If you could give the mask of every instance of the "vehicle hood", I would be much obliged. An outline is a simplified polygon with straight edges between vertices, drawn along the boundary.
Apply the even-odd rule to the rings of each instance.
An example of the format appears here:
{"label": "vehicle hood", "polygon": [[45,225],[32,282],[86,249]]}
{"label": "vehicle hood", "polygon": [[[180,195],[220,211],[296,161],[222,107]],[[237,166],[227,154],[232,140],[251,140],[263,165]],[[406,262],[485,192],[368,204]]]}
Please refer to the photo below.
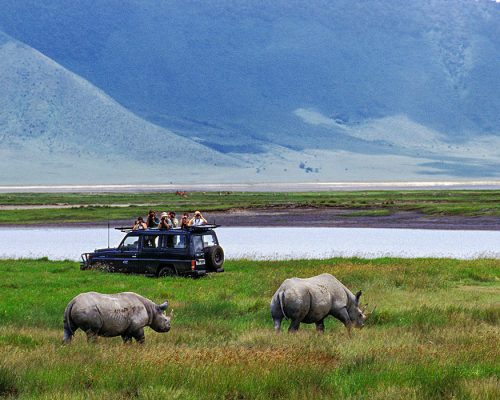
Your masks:
{"label": "vehicle hood", "polygon": [[117,249],[115,248],[104,248],[100,249],[96,249],[95,248],[94,253],[98,253],[102,254],[105,253],[116,252]]}

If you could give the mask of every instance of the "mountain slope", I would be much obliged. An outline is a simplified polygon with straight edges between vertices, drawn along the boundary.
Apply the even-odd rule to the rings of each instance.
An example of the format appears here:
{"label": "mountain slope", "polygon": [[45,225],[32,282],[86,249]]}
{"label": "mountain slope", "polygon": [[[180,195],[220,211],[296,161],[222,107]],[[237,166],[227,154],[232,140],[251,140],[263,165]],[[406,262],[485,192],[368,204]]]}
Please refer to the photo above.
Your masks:
{"label": "mountain slope", "polygon": [[[135,113],[185,136],[194,137],[216,148],[228,151],[260,152],[262,144],[269,142],[298,149],[334,147],[329,136],[313,130],[309,135],[293,116],[293,109],[313,108],[331,117],[362,123],[372,119],[402,115],[453,140],[461,140],[483,134],[500,134],[500,97],[498,87],[500,80],[500,5],[488,0],[431,1],[407,2],[379,0],[303,2],[284,0],[270,2],[196,1],[157,2],[152,0],[99,2],[60,0],[55,8],[52,3],[26,0],[0,0],[4,12],[0,17],[0,27],[92,82]],[[339,144],[348,151],[349,144]]]}
{"label": "mountain slope", "polygon": [[[365,180],[449,178],[500,177],[500,161],[496,150],[500,145],[500,4],[487,0],[427,0],[407,2],[381,0],[337,1],[316,0],[305,2],[291,0],[235,2],[228,0],[159,2],[151,0],[72,1],[0,0],[0,28],[29,47],[0,34],[0,112],[1,166],[21,162],[23,150],[35,152],[40,166],[49,165],[47,179],[71,180],[71,174],[90,179],[82,165],[98,180],[127,179],[131,181],[185,180],[232,181]],[[176,163],[174,175],[165,159],[180,154],[196,154],[196,158]],[[165,178],[153,177],[151,166],[169,170]],[[58,166],[72,166],[71,173],[64,173]],[[159,152],[169,147],[166,156]],[[15,179],[5,174],[0,179]]]}
{"label": "mountain slope", "polygon": [[216,165],[223,166],[242,165],[236,160],[143,120],[121,106],[103,92],[81,78],[65,69],[40,53],[4,35],[0,35],[0,140],[5,161],[9,149],[18,156],[20,149],[31,159],[34,167],[39,158],[52,158],[58,155],[68,156],[77,165],[79,157],[104,163],[111,160],[124,162],[124,170],[128,169],[126,161],[144,162],[151,165],[168,165],[171,171]]}

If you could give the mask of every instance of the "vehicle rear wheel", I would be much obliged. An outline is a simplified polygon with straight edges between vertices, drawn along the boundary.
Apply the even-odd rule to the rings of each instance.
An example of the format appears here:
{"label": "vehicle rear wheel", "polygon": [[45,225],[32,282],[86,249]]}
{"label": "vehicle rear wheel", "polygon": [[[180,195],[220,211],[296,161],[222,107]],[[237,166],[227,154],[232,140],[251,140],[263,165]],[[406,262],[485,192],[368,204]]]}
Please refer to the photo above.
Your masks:
{"label": "vehicle rear wheel", "polygon": [[216,245],[206,249],[205,255],[206,265],[210,270],[215,271],[222,267],[224,260],[224,252],[221,246]]}
{"label": "vehicle rear wheel", "polygon": [[161,267],[158,272],[158,277],[168,277],[175,276],[176,274],[176,272],[174,268],[173,267],[165,266],[166,267]]}

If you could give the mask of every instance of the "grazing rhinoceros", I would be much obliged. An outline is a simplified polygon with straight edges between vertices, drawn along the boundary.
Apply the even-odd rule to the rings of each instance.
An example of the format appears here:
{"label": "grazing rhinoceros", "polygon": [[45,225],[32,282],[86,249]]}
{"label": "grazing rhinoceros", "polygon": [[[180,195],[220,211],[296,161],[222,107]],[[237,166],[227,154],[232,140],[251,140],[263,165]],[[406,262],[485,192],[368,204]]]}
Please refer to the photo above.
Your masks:
{"label": "grazing rhinoceros", "polygon": [[128,292],[113,294],[102,294],[94,292],[80,294],[70,301],[66,308],[64,315],[64,342],[69,343],[78,327],[86,332],[88,341],[94,340],[99,336],[110,337],[121,336],[124,342],[128,342],[135,338],[138,343],[144,343],[144,327],[148,326],[157,332],[169,332],[172,313],[168,316],[163,313],[168,308],[168,301],[159,305],[133,292]]}
{"label": "grazing rhinoceros", "polygon": [[359,306],[360,291],[355,295],[331,274],[326,273],[306,279],[294,278],[285,280],[273,296],[270,307],[276,333],[280,331],[282,318],[286,318],[291,320],[289,332],[297,331],[301,322],[306,323],[315,323],[317,331],[324,332],[324,320],[329,314],[343,322],[350,335],[350,330],[353,325],[359,328],[363,327],[366,317]]}

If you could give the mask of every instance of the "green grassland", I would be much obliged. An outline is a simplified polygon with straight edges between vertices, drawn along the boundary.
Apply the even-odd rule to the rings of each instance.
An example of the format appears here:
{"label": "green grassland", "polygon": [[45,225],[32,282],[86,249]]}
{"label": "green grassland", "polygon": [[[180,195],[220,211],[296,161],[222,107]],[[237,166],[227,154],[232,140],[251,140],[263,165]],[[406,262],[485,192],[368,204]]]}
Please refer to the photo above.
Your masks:
{"label": "green grassland", "polygon": [[[77,263],[40,260],[0,261],[0,397],[30,399],[128,399],[278,399],[499,399],[500,392],[500,260],[461,261],[446,259],[384,259],[372,260],[346,259],[259,262],[244,260],[226,262],[226,272],[200,279],[174,278],[157,279],[148,277],[79,270]],[[123,345],[120,338],[100,338],[97,344],[87,344],[84,333],[78,331],[71,345],[61,345],[64,307],[75,294],[93,290],[103,292],[135,291],[159,303],[168,298],[175,312],[171,332],[162,334],[146,329],[146,345]],[[364,329],[355,331],[350,339],[341,323],[332,318],[327,319],[325,335],[317,334],[313,325],[303,325],[297,334],[274,334],[269,311],[270,297],[286,277],[306,277],[324,272],[332,273],[354,291],[362,288],[364,301],[378,307]]]}
{"label": "green grassland", "polygon": [[[0,194],[0,206],[24,206],[71,205],[71,208],[29,209],[29,219],[30,223],[51,222],[78,222],[129,219],[134,216],[147,214],[148,209],[184,211],[192,212],[196,209],[207,211],[220,211],[238,208],[239,209],[285,207],[334,207],[340,209],[356,210],[354,216],[379,216],[401,211],[417,211],[431,215],[486,216],[500,216],[500,191],[466,190],[468,191],[396,191],[314,192],[295,193],[279,192],[258,193],[252,192],[191,192],[181,196],[171,193],[48,193]],[[0,215],[0,224],[17,224],[26,223],[27,210],[1,210]]]}

